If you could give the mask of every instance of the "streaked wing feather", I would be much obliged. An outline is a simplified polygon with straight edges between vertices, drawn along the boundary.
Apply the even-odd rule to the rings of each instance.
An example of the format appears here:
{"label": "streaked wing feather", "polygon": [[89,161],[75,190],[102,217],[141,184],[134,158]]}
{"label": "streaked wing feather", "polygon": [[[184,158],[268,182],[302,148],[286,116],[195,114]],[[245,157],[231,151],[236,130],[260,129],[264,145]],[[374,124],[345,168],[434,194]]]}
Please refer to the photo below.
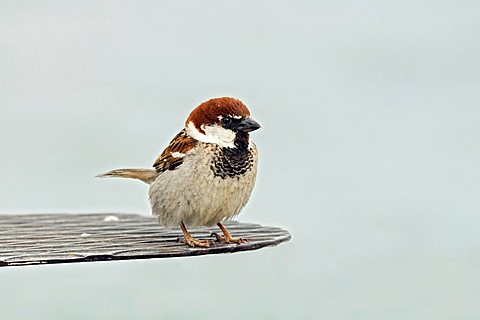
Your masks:
{"label": "streaked wing feather", "polygon": [[175,136],[167,147],[162,153],[156,160],[153,166],[158,172],[162,172],[168,170],[174,170],[180,166],[183,162],[183,159],[190,150],[194,148],[197,142],[193,138],[189,137],[184,129],[180,133]]}

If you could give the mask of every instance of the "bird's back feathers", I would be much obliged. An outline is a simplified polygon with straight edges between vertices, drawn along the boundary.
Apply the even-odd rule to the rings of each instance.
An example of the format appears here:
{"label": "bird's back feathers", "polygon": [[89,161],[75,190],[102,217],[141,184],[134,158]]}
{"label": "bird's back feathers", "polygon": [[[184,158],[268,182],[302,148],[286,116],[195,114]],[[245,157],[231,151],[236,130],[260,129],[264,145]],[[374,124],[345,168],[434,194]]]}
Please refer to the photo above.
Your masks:
{"label": "bird's back feathers", "polygon": [[187,134],[184,128],[180,133],[175,136],[167,147],[162,153],[156,160],[153,166],[159,172],[163,172],[167,170],[174,170],[183,163],[183,159],[191,149],[192,150],[198,142]]}

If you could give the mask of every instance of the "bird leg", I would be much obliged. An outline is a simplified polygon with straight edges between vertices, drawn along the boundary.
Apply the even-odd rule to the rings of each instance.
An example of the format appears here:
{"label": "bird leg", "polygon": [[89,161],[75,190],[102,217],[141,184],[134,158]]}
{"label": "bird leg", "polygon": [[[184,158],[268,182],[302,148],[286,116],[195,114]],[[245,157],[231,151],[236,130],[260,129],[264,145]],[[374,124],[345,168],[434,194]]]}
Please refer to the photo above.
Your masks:
{"label": "bird leg", "polygon": [[232,243],[234,243],[239,244],[244,243],[249,241],[247,239],[239,238],[233,238],[229,231],[220,223],[217,224],[221,230],[224,235],[225,236],[218,235],[217,233],[213,232],[211,235],[215,236],[219,242]]}
{"label": "bird leg", "polygon": [[182,221],[180,225],[184,236],[184,241],[191,247],[202,247],[206,248],[210,247],[213,243],[213,242],[209,240],[205,240],[197,239],[191,236],[183,222]]}

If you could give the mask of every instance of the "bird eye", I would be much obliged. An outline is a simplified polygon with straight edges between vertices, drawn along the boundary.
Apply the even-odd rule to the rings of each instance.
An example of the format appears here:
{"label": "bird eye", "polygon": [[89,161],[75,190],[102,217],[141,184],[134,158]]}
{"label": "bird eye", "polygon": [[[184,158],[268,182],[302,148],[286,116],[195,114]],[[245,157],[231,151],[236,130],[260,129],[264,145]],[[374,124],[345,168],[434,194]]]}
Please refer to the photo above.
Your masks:
{"label": "bird eye", "polygon": [[223,125],[227,125],[231,124],[232,120],[230,117],[223,117],[221,121]]}

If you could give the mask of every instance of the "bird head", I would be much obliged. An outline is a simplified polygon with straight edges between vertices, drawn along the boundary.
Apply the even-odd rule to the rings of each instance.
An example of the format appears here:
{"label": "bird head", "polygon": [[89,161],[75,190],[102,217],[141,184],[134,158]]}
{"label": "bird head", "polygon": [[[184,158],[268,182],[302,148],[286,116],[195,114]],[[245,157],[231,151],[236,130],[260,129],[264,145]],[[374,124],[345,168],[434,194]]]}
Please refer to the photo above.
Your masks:
{"label": "bird head", "polygon": [[241,137],[248,138],[249,132],[259,129],[260,125],[250,117],[250,112],[244,103],[237,99],[229,97],[223,97],[219,98],[214,98],[204,102],[195,108],[190,114],[186,121],[185,126],[188,135],[197,140],[202,142],[219,144],[222,147],[235,148],[235,140]]}

